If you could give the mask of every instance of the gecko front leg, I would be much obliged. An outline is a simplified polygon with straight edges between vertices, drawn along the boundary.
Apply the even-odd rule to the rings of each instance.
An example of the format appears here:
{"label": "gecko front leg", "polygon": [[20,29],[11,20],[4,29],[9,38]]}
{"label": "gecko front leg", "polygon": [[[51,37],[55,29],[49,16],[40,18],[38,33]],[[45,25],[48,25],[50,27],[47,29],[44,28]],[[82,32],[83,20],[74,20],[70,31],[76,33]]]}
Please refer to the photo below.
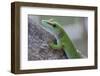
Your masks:
{"label": "gecko front leg", "polygon": [[54,49],[61,49],[62,47],[62,45],[61,44],[57,42],[57,43],[52,42],[48,44],[50,45],[49,46]]}

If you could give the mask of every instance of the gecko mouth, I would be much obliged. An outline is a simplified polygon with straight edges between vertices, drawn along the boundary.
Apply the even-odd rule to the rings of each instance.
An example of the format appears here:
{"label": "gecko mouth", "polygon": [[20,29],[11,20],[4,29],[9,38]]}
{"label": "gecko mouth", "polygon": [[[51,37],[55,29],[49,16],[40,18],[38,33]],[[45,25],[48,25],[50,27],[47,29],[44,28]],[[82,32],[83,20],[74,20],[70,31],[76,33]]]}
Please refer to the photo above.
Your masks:
{"label": "gecko mouth", "polygon": [[53,24],[54,23],[44,20],[42,20],[42,24],[47,24],[45,25],[52,26]]}
{"label": "gecko mouth", "polygon": [[54,25],[50,22],[47,22],[47,24],[49,24],[50,26]]}

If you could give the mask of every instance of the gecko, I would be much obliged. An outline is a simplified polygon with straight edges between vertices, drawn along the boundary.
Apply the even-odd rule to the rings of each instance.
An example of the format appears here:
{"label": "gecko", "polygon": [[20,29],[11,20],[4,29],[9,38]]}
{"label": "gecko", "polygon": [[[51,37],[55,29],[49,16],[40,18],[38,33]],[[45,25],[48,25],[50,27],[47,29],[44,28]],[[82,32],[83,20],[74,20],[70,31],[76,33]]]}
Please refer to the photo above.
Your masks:
{"label": "gecko", "polygon": [[65,53],[69,59],[80,58],[82,58],[81,54],[79,53],[81,52],[78,52],[71,40],[68,35],[65,31],[61,25],[62,24],[60,24],[56,21],[52,19],[48,19],[50,20],[44,20],[40,21],[42,22],[42,27],[53,35],[54,35],[55,38],[57,42],[56,43],[54,42],[49,43],[49,46],[54,49],[63,49]]}

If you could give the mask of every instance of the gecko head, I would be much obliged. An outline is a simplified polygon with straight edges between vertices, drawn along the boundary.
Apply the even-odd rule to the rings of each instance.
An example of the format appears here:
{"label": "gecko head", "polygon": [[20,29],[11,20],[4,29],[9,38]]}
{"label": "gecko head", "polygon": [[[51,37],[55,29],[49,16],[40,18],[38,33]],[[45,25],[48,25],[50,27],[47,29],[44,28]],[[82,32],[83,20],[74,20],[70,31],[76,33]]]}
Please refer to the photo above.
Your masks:
{"label": "gecko head", "polygon": [[42,26],[49,32],[54,34],[58,34],[62,29],[60,25],[55,21],[52,19],[48,20],[42,20]]}

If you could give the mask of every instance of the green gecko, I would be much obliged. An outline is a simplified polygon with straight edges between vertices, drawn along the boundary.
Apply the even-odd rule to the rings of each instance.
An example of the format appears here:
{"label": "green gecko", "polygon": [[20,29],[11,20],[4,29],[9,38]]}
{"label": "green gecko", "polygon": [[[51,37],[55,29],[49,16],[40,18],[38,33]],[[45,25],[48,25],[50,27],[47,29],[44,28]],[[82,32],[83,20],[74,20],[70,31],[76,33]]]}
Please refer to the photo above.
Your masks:
{"label": "green gecko", "polygon": [[69,58],[82,58],[81,54],[79,53],[73,44],[68,35],[64,30],[61,25],[52,19],[48,20],[42,20],[42,27],[49,32],[55,36],[57,43],[52,42],[49,44],[51,48],[56,49],[61,49],[62,48],[65,52],[65,53],[68,57]]}

